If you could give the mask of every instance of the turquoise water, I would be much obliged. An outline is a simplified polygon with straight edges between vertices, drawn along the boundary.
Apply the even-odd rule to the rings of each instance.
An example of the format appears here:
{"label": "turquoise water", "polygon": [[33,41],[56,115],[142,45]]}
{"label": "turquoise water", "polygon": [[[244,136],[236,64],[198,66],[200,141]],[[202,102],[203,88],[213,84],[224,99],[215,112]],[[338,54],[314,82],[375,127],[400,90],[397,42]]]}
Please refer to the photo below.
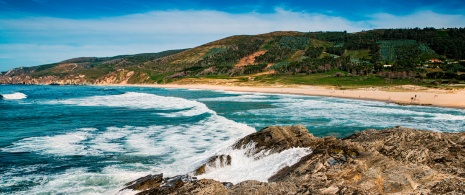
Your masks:
{"label": "turquoise water", "polygon": [[270,125],[281,125],[304,124],[315,136],[328,136],[345,137],[355,132],[370,128],[381,129],[398,125],[408,127],[438,131],[456,132],[465,131],[465,110],[430,107],[401,106],[379,102],[332,98],[289,95],[275,95],[255,93],[242,93],[218,91],[129,87],[59,86],[23,86],[1,85],[0,92],[3,97],[0,102],[0,194],[28,194],[32,193],[55,194],[115,194],[127,182],[150,173],[162,172],[166,175],[183,174],[191,171],[211,156],[226,148],[239,138]]}

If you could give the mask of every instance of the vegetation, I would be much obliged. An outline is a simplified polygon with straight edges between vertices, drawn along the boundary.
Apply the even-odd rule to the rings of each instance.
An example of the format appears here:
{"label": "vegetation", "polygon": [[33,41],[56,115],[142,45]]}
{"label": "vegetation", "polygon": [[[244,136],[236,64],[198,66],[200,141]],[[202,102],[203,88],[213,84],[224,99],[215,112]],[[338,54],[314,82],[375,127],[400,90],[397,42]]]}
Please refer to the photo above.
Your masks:
{"label": "vegetation", "polygon": [[[308,85],[316,85],[335,86],[352,88],[353,87],[383,86],[411,84],[414,83],[409,79],[404,79],[388,80],[384,78],[378,77],[374,75],[366,76],[354,76],[349,73],[345,72],[337,71],[330,71],[325,73],[317,73],[309,75],[284,75],[262,76],[255,78],[255,82],[256,81],[267,83],[297,84]],[[337,76],[336,77],[337,73],[341,73],[341,76]]]}
{"label": "vegetation", "polygon": [[[133,75],[128,82],[164,83],[184,78],[204,77],[219,78],[238,77],[273,70],[275,74],[259,76],[257,80],[298,84],[314,84],[375,85],[411,83],[422,84],[449,83],[465,83],[465,28],[441,29],[428,28],[420,29],[413,29],[386,29],[366,31],[356,33],[338,32],[276,32],[252,36],[243,35],[230,37],[187,50],[174,50],[157,53],[151,53],[132,55],[124,55],[104,58],[88,57],[75,58],[58,63],[26,68],[16,69],[10,72],[8,76],[22,75],[29,75],[33,77],[55,76],[61,78],[73,78],[82,74],[92,81],[104,78],[118,71],[122,73],[133,71]],[[245,66],[237,63],[244,59],[249,64]]]}

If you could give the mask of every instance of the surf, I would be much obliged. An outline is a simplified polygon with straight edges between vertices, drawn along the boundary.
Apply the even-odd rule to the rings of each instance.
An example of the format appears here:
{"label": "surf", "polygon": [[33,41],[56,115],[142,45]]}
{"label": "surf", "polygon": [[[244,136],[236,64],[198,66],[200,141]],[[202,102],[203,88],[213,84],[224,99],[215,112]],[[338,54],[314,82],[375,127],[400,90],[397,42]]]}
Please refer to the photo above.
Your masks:
{"label": "surf", "polygon": [[23,93],[19,92],[14,92],[16,93],[8,94],[0,94],[0,99],[9,100],[15,100],[26,99],[27,97],[28,96]]}

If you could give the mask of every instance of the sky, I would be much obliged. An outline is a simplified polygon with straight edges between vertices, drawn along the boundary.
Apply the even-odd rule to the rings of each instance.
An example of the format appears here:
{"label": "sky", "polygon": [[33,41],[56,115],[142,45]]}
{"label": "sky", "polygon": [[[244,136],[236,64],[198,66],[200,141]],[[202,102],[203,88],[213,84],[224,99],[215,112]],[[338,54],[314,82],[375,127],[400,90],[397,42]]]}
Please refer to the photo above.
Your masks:
{"label": "sky", "polygon": [[151,53],[174,49],[190,48],[233,35],[249,35],[280,31],[342,31],[355,32],[365,30],[384,28],[420,28],[429,27],[442,28],[465,27],[465,1],[461,0],[442,1],[438,0],[355,0],[291,0],[287,1],[267,0],[200,0],[194,1],[178,0],[9,0],[0,0],[0,71],[6,71],[13,68],[31,66],[57,62],[76,57],[102,57],[126,54]]}

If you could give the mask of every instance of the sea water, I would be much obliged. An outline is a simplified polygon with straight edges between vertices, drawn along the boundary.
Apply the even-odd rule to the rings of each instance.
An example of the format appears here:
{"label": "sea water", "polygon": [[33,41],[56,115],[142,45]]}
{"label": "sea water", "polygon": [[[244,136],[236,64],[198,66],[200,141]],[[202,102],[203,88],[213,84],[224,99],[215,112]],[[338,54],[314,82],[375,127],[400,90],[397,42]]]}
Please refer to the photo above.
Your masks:
{"label": "sea water", "polygon": [[229,147],[238,139],[270,125],[284,125],[303,124],[313,135],[344,137],[356,132],[371,128],[380,129],[401,125],[400,126],[444,132],[456,132],[465,131],[465,110],[433,107],[402,106],[380,102],[321,97],[200,90],[101,86],[24,86],[0,85],[0,194],[116,194],[128,182],[148,174],[162,173],[166,176],[189,173],[202,164],[210,157],[216,154],[228,154],[233,157],[231,166],[213,170],[198,177],[229,181],[235,183],[250,179],[264,181],[284,166],[291,165],[312,151],[302,148],[296,148],[258,158],[247,157],[242,150],[233,150]]}

